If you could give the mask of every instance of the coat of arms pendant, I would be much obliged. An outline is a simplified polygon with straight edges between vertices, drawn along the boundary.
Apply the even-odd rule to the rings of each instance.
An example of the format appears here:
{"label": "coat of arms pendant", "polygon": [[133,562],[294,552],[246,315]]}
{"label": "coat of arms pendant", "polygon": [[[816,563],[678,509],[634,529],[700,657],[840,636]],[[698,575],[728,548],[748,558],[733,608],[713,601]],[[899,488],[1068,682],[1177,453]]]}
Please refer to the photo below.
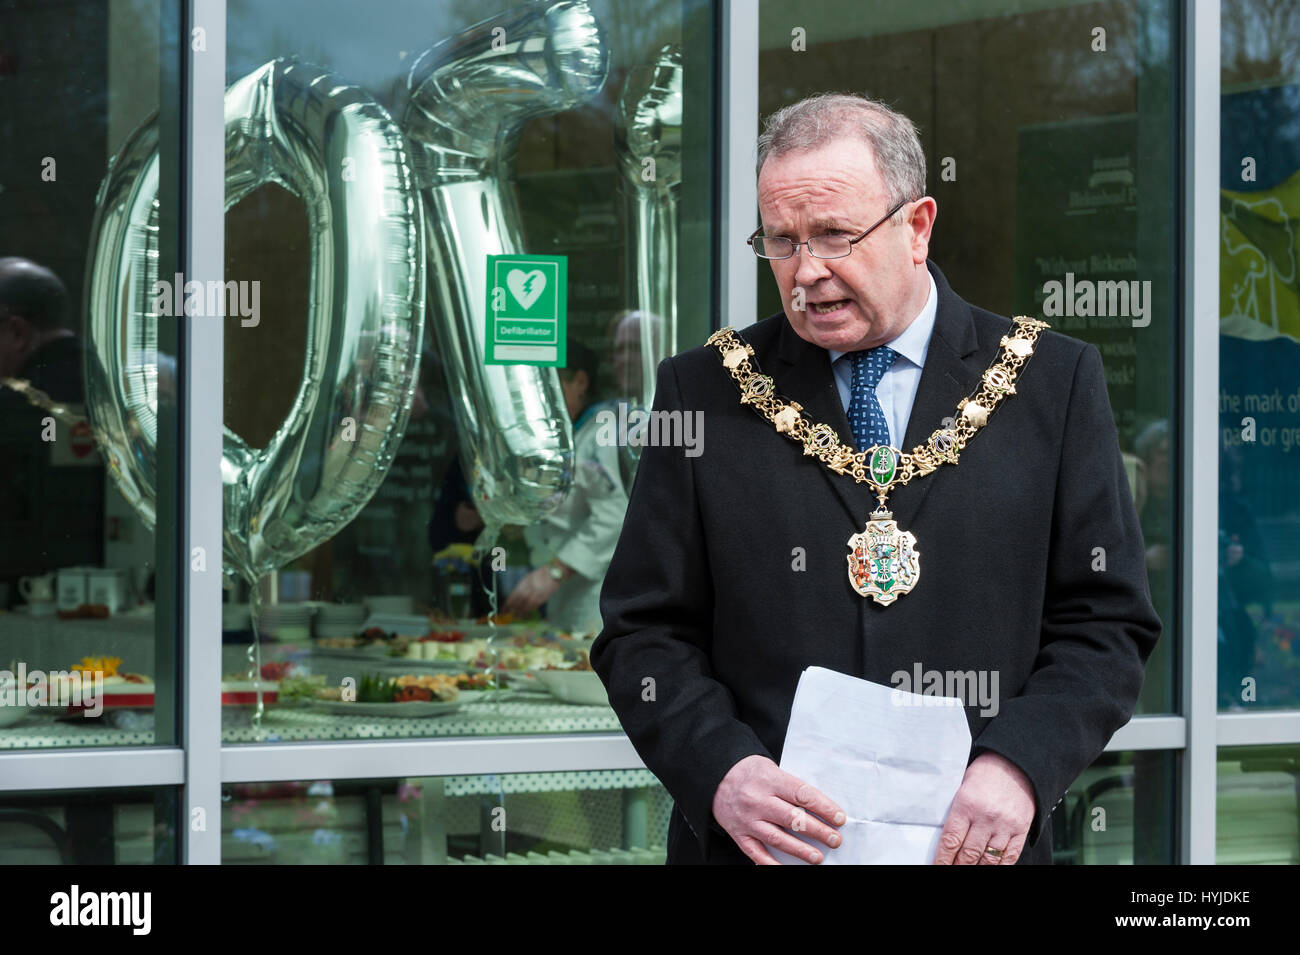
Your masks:
{"label": "coat of arms pendant", "polygon": [[886,606],[894,602],[899,596],[910,592],[919,578],[919,553],[916,549],[916,539],[910,531],[900,531],[890,511],[876,511],[870,517],[863,531],[848,538],[848,574],[850,582],[856,592]]}

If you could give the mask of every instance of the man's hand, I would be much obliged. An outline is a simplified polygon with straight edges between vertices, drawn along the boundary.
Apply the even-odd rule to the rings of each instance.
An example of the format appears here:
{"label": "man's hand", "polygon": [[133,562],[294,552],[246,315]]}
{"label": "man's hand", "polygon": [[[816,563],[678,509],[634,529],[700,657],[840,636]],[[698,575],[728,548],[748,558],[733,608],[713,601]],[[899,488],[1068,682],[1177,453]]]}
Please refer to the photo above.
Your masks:
{"label": "man's hand", "polygon": [[503,608],[503,612],[518,615],[526,615],[544,604],[560,586],[560,582],[552,578],[546,566],[542,566],[532,571],[522,579],[508,597]]}
{"label": "man's hand", "polygon": [[790,829],[804,833],[832,848],[840,846],[841,836],[825,819],[837,826],[844,824],[845,815],[836,804],[815,788],[783,770],[766,756],[752,755],[737,762],[723,778],[714,796],[712,807],[713,816],[749,858],[758,864],[779,865],[768,851],[768,845],[818,865],[823,859],[822,853],[784,830]]}
{"label": "man's hand", "polygon": [[[940,836],[934,865],[959,864],[1013,865],[1021,855],[1035,812],[1032,786],[1023,772],[1007,759],[993,752],[984,752],[968,766]],[[986,848],[1002,851],[1000,856],[988,855]]]}

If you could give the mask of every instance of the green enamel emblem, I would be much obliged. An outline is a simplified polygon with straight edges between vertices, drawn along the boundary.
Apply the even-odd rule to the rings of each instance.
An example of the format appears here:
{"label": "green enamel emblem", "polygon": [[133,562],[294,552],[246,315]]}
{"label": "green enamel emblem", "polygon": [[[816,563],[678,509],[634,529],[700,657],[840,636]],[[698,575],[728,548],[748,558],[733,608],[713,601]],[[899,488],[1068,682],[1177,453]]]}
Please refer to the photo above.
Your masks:
{"label": "green enamel emblem", "polygon": [[870,465],[870,470],[873,481],[878,485],[885,486],[894,478],[897,467],[897,456],[892,448],[885,446],[880,446],[872,454]]}

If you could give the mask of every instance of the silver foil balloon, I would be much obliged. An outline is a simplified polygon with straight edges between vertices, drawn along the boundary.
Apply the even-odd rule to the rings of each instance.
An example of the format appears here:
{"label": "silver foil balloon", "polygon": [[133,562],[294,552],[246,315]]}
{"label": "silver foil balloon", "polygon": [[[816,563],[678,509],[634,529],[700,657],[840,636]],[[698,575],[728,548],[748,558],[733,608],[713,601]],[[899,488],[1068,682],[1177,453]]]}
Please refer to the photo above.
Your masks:
{"label": "silver foil balloon", "polygon": [[[653,64],[632,69],[623,90],[616,120],[616,153],[632,208],[629,220],[633,234],[629,245],[635,250],[637,313],[629,316],[639,334],[639,375],[632,376],[639,384],[639,393],[627,396],[646,410],[653,406],[656,370],[661,359],[676,353],[678,212],[682,173],[682,54],[680,46],[671,43],[662,48]],[[640,446],[623,445],[625,474],[634,469]]]}
{"label": "silver foil balloon", "polygon": [[422,53],[411,68],[402,120],[423,201],[434,298],[433,325],[443,359],[458,425],[462,468],[486,527],[477,545],[486,550],[503,524],[529,524],[555,509],[572,481],[572,429],[556,370],[540,366],[485,364],[487,256],[523,252],[521,220],[510,178],[520,133],[528,120],[574,108],[601,90],[607,71],[607,56],[598,25],[584,2],[535,3],[482,22]]}
{"label": "silver foil balloon", "polygon": [[97,193],[89,246],[86,284],[85,361],[84,368],[86,413],[109,472],[124,496],[150,528],[156,523],[158,378],[157,320],[152,313],[152,290],[157,277],[159,225],[158,195],[159,179],[158,130],[155,117],[135,131],[112,161]]}
{"label": "silver foil balloon", "polygon": [[[297,393],[288,414],[266,448],[256,449],[226,429],[222,463],[225,567],[251,582],[327,540],[354,517],[382,482],[405,429],[417,382],[425,293],[422,209],[415,192],[403,137],[387,112],[365,92],[320,68],[276,59],[235,83],[226,91],[226,209],[262,185],[275,182],[303,200],[307,215],[311,254],[305,358]],[[146,521],[153,523],[156,483],[157,323],[160,319],[155,287],[157,265],[157,131],[153,120],[131,138],[113,164],[101,189],[92,233],[88,306],[87,407],[119,487]]]}

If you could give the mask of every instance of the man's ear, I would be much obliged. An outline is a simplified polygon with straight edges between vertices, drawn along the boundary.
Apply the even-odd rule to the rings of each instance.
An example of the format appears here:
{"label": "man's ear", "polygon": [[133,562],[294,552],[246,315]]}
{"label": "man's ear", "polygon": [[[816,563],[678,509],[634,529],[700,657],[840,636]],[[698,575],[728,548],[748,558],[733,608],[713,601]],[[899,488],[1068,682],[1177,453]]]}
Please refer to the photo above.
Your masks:
{"label": "man's ear", "polygon": [[937,202],[931,197],[924,195],[913,207],[909,225],[912,231],[911,240],[911,249],[915,265],[923,265],[928,257],[928,248],[931,234],[937,214]]}
{"label": "man's ear", "polygon": [[10,323],[14,335],[17,340],[20,353],[31,347],[36,338],[36,329],[32,322],[24,316],[13,314]]}

